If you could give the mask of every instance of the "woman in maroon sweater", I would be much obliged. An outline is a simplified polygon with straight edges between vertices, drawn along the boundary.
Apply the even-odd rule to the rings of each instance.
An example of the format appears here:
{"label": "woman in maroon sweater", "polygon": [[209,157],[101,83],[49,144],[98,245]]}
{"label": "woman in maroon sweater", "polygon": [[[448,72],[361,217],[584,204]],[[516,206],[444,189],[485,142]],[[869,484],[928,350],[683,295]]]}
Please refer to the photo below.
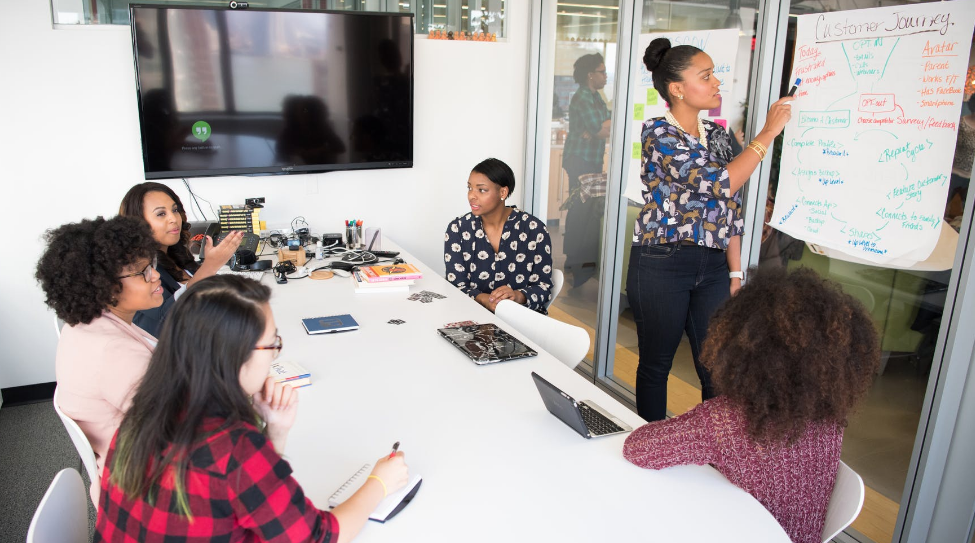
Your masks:
{"label": "woman in maroon sweater", "polygon": [[711,464],[735,484],[753,495],[772,513],[795,543],[819,543],[840,457],[843,430],[850,412],[868,389],[879,364],[879,345],[871,318],[861,304],[833,283],[804,268],[790,273],[779,267],[755,271],[750,281],[713,316],[701,359],[710,371],[718,396],[677,417],[648,424],[634,431],[625,441],[623,457],[639,466],[656,470],[682,464]]}

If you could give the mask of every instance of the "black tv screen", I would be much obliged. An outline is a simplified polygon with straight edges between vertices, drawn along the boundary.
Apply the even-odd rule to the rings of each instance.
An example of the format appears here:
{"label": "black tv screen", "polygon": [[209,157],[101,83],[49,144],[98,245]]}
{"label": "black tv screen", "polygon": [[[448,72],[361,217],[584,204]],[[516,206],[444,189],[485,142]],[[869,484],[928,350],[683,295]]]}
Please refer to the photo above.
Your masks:
{"label": "black tv screen", "polygon": [[130,9],[145,176],[149,179],[248,174],[304,173],[354,169],[412,167],[413,157],[413,14],[403,14],[178,7],[133,4]]}

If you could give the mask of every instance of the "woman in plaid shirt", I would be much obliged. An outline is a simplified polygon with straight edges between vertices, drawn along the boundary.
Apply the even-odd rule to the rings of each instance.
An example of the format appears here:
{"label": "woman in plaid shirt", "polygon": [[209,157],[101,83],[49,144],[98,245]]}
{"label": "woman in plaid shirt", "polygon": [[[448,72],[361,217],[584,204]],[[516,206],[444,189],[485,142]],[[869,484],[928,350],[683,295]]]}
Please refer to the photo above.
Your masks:
{"label": "woman in plaid shirt", "polygon": [[351,498],[330,512],[317,510],[291,475],[290,465],[280,456],[297,411],[297,392],[267,376],[271,363],[283,347],[268,302],[271,290],[255,281],[236,276],[223,275],[206,278],[191,286],[175,305],[165,323],[148,369],[109,451],[101,483],[101,497],[94,541],[125,542],[349,542],[358,532],[386,493],[401,489],[409,479],[402,453],[379,459],[366,483]]}

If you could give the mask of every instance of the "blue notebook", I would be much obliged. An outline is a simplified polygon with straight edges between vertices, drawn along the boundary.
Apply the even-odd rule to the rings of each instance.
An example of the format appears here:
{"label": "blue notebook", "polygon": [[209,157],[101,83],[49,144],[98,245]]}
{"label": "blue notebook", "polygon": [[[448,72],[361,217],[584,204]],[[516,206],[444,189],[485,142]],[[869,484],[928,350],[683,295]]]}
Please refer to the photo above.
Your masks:
{"label": "blue notebook", "polygon": [[302,323],[308,334],[312,335],[314,334],[331,333],[355,330],[359,328],[358,324],[351,315],[347,314],[340,315],[302,319]]}

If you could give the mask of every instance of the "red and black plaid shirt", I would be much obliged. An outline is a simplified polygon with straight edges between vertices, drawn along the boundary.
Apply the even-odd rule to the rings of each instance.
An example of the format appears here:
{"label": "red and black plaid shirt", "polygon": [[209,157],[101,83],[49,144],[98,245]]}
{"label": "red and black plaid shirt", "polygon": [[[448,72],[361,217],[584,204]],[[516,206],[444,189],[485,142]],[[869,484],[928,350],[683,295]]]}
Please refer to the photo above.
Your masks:
{"label": "red and black plaid shirt", "polygon": [[110,483],[110,468],[115,449],[114,439],[108,453],[101,481],[101,495],[94,542],[142,543],[157,542],[173,543],[218,542],[334,542],[338,540],[339,526],[333,514],[315,508],[292,476],[291,466],[276,452],[268,439],[251,424],[239,423],[220,430],[223,419],[209,418],[201,427],[198,435],[212,434],[192,449],[186,473],[186,490],[192,521],[178,512],[173,486],[175,470],[170,466],[154,491],[158,495],[153,506],[143,497],[128,499],[120,489]]}

